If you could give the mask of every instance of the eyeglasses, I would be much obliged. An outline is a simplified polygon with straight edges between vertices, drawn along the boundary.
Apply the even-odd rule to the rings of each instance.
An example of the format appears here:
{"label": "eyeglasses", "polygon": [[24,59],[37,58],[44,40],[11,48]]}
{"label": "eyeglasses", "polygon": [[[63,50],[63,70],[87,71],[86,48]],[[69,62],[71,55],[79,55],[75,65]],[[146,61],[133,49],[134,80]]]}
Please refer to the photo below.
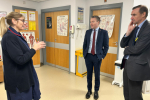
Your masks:
{"label": "eyeglasses", "polygon": [[22,21],[24,24],[25,20],[25,19],[16,19]]}

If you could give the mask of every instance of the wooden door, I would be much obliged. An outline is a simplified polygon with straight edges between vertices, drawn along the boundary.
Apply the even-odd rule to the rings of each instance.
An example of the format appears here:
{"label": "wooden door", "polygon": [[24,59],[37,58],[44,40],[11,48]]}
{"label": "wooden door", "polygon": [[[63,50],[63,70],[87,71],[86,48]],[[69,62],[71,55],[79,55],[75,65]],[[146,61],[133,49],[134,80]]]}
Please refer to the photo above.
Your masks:
{"label": "wooden door", "polygon": [[[57,11],[59,12],[55,12],[45,13],[45,26],[46,40],[47,44],[48,44],[46,48],[46,59],[48,64],[49,62],[49,64],[57,67],[60,68],[67,70],[68,70],[69,66],[69,11]],[[57,17],[62,15],[67,15],[68,17],[68,30],[67,28],[68,33],[67,36],[59,36],[57,33]],[[52,19],[52,28],[50,29],[47,28],[47,17],[51,17]]]}
{"label": "wooden door", "polygon": [[111,9],[101,10],[97,10],[93,11],[93,15],[99,15],[97,16],[102,15],[113,15],[111,14],[115,15],[115,19],[113,33],[111,37],[110,39],[109,37],[109,49],[107,54],[104,60],[102,60],[101,68],[101,72],[109,74],[114,75],[115,71],[115,67],[114,62],[116,61],[117,57],[117,50],[118,44],[117,46],[116,43],[117,41],[117,45],[118,43],[119,30],[120,24],[120,15],[121,9],[119,8],[115,8],[117,9]]}
{"label": "wooden door", "polygon": [[0,61],[0,82],[3,82],[4,80],[3,67],[3,63],[4,62]]}
{"label": "wooden door", "polygon": [[[54,67],[55,63],[55,49],[54,44],[55,40],[54,27],[54,13],[52,12],[48,13],[45,13],[45,27],[46,41],[46,45],[47,43],[46,48],[46,62],[53,65]],[[47,28],[47,18],[50,17],[51,17],[52,21],[52,28]]]}
{"label": "wooden door", "polygon": [[[20,14],[20,11],[27,11],[27,20],[26,20],[28,23],[28,30],[24,30],[20,32],[35,32],[35,39],[38,40],[39,40],[39,33],[38,20],[38,12],[37,11],[33,11],[31,12],[35,12],[35,18],[36,26],[36,30],[29,30],[29,10],[25,10],[15,9],[15,12],[19,12]],[[34,55],[32,59],[33,59],[33,65],[36,67],[40,67],[40,50],[37,50],[35,55]]]}
{"label": "wooden door", "polygon": [[[58,11],[60,12],[56,12],[54,13],[54,17],[55,27],[54,25],[55,29],[55,57],[56,65],[59,66],[66,68],[69,68],[69,11]],[[68,32],[67,36],[61,36],[57,35],[57,16],[61,16],[59,15],[68,15]],[[65,47],[66,46],[66,48],[62,48]]]}

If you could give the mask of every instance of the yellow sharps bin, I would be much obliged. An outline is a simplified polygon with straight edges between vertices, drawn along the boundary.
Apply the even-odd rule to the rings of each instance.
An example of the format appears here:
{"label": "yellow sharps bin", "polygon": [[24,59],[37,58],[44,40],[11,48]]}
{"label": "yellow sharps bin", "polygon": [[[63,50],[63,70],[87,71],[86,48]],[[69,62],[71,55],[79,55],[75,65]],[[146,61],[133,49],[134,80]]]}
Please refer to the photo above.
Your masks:
{"label": "yellow sharps bin", "polygon": [[84,58],[83,55],[83,49],[79,50],[76,50],[75,54],[76,56],[76,75],[82,77],[86,75],[87,73],[87,71]]}

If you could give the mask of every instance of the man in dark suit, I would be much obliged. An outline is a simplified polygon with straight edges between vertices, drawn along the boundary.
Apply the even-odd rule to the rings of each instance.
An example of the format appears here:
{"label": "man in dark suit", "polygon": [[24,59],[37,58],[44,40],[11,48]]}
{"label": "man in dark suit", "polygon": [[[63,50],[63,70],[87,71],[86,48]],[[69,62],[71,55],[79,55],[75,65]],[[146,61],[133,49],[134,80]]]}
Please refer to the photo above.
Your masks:
{"label": "man in dark suit", "polygon": [[85,35],[83,47],[83,54],[84,56],[87,69],[87,84],[88,82],[87,88],[88,86],[88,91],[86,95],[86,98],[89,99],[91,94],[92,94],[92,79],[93,67],[94,65],[95,81],[95,86],[94,99],[98,99],[99,95],[98,97],[98,93],[100,84],[100,68],[102,60],[103,59],[104,59],[107,53],[109,46],[109,40],[107,31],[99,28],[100,20],[101,19],[97,16],[92,16],[91,20],[90,21],[90,25],[92,29],[87,30]]}
{"label": "man in dark suit", "polygon": [[150,24],[146,19],[146,18],[148,15],[148,11],[147,7],[142,5],[137,5],[139,6],[133,7],[131,14],[131,21],[128,27],[128,29],[121,41],[121,47],[124,48],[125,48],[124,53],[123,63],[122,64],[121,69],[124,68],[123,78],[124,84],[124,96],[125,100],[143,100],[142,95],[142,89],[143,81],[148,80],[150,80]]}

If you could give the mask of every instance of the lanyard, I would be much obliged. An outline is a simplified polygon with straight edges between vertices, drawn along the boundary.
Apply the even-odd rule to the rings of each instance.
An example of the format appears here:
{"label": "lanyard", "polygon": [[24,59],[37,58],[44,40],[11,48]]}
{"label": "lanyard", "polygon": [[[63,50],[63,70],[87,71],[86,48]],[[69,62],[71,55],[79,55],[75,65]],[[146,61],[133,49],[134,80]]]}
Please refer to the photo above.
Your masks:
{"label": "lanyard", "polygon": [[[14,32],[9,28],[10,31],[14,34],[18,36],[22,36],[21,37],[23,36],[19,35]],[[22,42],[28,47],[26,48],[30,49],[26,41],[26,43],[24,42]],[[22,39],[20,37],[17,38]]]}
{"label": "lanyard", "polygon": [[22,36],[15,33],[9,28],[10,31],[14,34],[18,36]]}

